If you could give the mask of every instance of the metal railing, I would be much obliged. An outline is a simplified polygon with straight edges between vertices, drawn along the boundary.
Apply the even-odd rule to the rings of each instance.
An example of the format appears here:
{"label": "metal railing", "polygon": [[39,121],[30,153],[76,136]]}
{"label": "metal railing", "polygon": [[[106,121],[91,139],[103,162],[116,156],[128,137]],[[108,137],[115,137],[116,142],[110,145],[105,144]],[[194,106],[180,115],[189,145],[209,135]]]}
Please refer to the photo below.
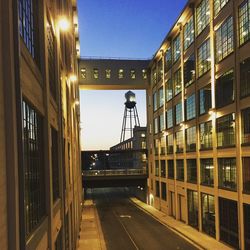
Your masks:
{"label": "metal railing", "polygon": [[82,176],[123,176],[140,175],[146,175],[147,173],[146,169],[113,169],[111,170],[85,170],[82,172]]}

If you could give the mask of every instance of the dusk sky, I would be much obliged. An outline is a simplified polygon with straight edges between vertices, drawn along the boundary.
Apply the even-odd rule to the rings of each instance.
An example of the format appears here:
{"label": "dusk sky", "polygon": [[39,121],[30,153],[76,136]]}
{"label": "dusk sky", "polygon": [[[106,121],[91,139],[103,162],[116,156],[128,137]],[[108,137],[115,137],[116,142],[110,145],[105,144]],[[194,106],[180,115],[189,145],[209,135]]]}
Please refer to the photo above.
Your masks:
{"label": "dusk sky", "polygon": [[[81,50],[81,56],[111,57],[132,58],[151,58],[160,46],[164,38],[184,7],[186,0],[171,1],[166,0],[78,0],[78,4]],[[100,91],[95,90],[87,91],[83,90],[80,94],[81,103],[82,148],[86,150],[95,149],[109,149],[109,147],[119,143],[124,107],[124,95],[127,90],[121,91]],[[134,91],[136,94],[137,104],[141,125],[146,126],[146,102],[145,91]]]}

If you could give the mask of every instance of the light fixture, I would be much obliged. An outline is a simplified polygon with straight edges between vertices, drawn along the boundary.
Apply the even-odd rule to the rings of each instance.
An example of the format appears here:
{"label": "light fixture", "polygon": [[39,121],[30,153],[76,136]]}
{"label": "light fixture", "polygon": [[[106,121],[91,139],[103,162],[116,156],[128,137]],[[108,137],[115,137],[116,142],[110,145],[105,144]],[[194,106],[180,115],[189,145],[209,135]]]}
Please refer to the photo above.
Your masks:
{"label": "light fixture", "polygon": [[72,82],[76,82],[77,80],[77,76],[75,74],[71,74],[69,77],[70,81]]}
{"label": "light fixture", "polygon": [[[78,99],[75,100],[75,104],[77,107],[80,103]],[[94,162],[93,165],[95,165]]]}
{"label": "light fixture", "polygon": [[70,23],[68,19],[64,16],[61,16],[58,20],[58,26],[60,30],[64,32],[68,31],[70,27]]}

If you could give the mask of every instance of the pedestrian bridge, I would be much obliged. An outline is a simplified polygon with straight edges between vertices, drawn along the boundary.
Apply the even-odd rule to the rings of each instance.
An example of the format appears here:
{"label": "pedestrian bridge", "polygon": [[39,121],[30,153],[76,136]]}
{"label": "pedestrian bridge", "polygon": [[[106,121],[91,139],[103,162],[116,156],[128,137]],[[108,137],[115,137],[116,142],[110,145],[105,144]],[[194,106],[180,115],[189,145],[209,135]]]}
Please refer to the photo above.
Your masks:
{"label": "pedestrian bridge", "polygon": [[104,58],[84,57],[79,60],[78,64],[79,70],[79,85],[80,89],[86,90],[90,89],[101,90],[108,90],[131,89],[147,89],[149,81],[149,76],[148,67],[151,60],[139,59],[131,59],[109,58]]}

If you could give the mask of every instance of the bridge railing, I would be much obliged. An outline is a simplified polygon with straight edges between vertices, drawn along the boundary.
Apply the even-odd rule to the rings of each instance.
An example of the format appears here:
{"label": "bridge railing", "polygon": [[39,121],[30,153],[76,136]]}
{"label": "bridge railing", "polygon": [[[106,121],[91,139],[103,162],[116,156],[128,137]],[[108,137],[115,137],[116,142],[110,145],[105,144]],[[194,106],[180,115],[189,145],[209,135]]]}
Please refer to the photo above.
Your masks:
{"label": "bridge railing", "polygon": [[146,169],[111,169],[107,170],[84,170],[82,173],[83,176],[118,176],[135,175],[146,175],[147,173]]}

